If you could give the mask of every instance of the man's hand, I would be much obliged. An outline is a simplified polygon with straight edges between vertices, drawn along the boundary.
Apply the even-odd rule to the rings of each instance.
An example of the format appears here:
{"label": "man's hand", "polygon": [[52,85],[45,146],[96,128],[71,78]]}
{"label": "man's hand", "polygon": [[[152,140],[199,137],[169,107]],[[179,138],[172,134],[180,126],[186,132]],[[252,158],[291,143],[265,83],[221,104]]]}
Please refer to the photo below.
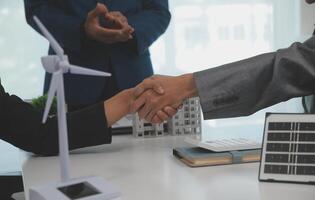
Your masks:
{"label": "man's hand", "polygon": [[132,106],[132,111],[134,112],[138,111],[140,118],[143,118],[150,122],[156,123],[159,118],[165,119],[169,115],[174,115],[174,109],[178,108],[186,98],[192,97],[197,95],[197,91],[193,77],[192,73],[176,77],[168,76],[156,75],[149,78],[145,80],[134,89],[134,95],[136,99]]}
{"label": "man's hand", "polygon": [[134,31],[134,29],[128,24],[128,20],[121,12],[117,11],[110,11],[112,12],[108,12],[107,16],[106,14],[106,19],[105,24],[104,24],[106,28],[115,29],[121,29],[125,27],[129,27],[131,28],[129,30],[131,35]]}
{"label": "man's hand", "polygon": [[[88,38],[105,43],[110,44],[110,43],[123,42],[127,41],[132,38],[132,34],[134,30],[128,23],[127,18],[123,16],[120,12],[109,12],[106,6],[103,4],[98,3],[95,9],[89,12],[86,20],[84,26],[85,32]],[[104,17],[106,23],[103,28],[100,24],[100,17]]]}

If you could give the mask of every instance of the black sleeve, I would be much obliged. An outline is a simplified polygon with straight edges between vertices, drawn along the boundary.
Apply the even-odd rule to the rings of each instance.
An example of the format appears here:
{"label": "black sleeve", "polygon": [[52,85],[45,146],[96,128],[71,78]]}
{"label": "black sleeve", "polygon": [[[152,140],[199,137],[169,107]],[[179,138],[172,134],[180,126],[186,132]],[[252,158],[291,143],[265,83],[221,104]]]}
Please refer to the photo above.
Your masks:
{"label": "black sleeve", "polygon": [[[54,155],[58,153],[58,126],[56,117],[49,118],[46,124],[41,124],[42,117],[42,113],[38,112],[29,104],[24,102],[16,96],[7,94],[0,84],[0,138],[26,151],[44,155]],[[69,142],[70,149],[74,149],[84,147],[97,145],[111,143],[111,130],[108,128],[104,111],[103,103],[100,103],[83,110],[67,114]]]}

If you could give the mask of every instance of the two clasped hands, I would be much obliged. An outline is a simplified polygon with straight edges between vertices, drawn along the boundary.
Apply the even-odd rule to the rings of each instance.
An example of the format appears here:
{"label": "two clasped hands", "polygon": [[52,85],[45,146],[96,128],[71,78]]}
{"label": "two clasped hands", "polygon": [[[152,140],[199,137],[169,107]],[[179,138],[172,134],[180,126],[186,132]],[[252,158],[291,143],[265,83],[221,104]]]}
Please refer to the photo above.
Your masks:
{"label": "two clasped hands", "polygon": [[125,42],[133,38],[132,34],[134,33],[134,28],[129,25],[127,19],[121,12],[117,11],[109,11],[107,7],[104,4],[98,3],[94,9],[88,13],[87,17],[84,24],[84,28],[85,34],[89,39],[104,43],[106,44],[110,44],[118,42]]}
{"label": "two clasped hands", "polygon": [[132,113],[138,112],[140,118],[144,119],[152,123],[161,123],[175,115],[185,99],[197,96],[197,89],[194,81],[193,74],[187,74],[179,76],[171,76],[155,75],[151,77],[146,79],[141,83],[133,89],[133,99],[130,105],[131,111]]}

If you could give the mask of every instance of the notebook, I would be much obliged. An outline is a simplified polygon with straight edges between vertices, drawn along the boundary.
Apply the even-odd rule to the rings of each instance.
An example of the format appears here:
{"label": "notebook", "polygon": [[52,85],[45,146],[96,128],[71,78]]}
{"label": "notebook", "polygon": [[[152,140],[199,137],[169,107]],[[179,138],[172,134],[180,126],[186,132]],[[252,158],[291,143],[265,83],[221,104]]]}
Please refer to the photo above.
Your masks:
{"label": "notebook", "polygon": [[217,165],[236,164],[241,163],[256,162],[260,161],[261,149],[242,150],[234,151],[216,152],[206,149],[198,147],[180,147],[173,149],[173,155],[181,161],[187,165],[191,167],[212,166]]}

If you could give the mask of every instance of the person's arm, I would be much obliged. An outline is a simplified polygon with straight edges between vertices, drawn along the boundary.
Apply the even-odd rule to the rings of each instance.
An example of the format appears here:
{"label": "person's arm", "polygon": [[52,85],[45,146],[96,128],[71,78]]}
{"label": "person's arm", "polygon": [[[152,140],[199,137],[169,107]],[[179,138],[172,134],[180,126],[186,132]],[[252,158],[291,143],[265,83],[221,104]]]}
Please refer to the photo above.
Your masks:
{"label": "person's arm", "polygon": [[165,32],[170,22],[171,15],[168,9],[168,0],[142,0],[142,10],[136,13],[126,13],[126,15],[128,22],[134,29],[134,40],[138,54],[144,53],[151,45],[160,36]]}
{"label": "person's arm", "polygon": [[281,49],[275,52],[261,55],[219,67],[194,73],[194,77],[200,98],[203,112],[205,119],[224,118],[250,115],[262,109],[281,102],[286,101],[292,98],[309,95],[315,93],[315,36],[303,43],[295,43],[285,49]]}
{"label": "person's arm", "polygon": [[131,113],[131,111],[130,107],[133,101],[133,89],[127,89],[129,90],[125,90],[112,97],[104,102],[104,111],[107,119],[107,123],[108,127],[112,126],[112,125],[126,115],[130,113]]}
{"label": "person's arm", "polygon": [[[222,66],[194,73],[176,77],[162,76],[155,76],[147,79],[135,88],[135,94],[136,99],[132,106],[133,111],[139,110],[140,117],[152,122],[160,122],[156,117],[159,111],[163,111],[170,116],[174,115],[168,112],[165,107],[179,104],[186,98],[199,96],[205,120],[206,119],[224,118],[231,117],[246,116],[254,113],[259,110],[283,101],[296,97],[308,95],[315,93],[315,36],[303,43],[295,43],[288,48],[279,50],[273,53],[265,54]],[[146,89],[154,89],[158,94],[161,86],[163,89],[163,94],[157,95],[152,95],[152,91],[146,91]]]}
{"label": "person's arm", "polygon": [[[58,153],[58,132],[57,117],[52,117],[47,120],[46,124],[42,124],[42,113],[36,111],[33,107],[16,96],[5,93],[4,89],[0,85],[0,138],[24,150],[38,154],[45,155],[54,155]],[[72,149],[103,144],[111,143],[111,133],[110,126],[124,115],[128,114],[129,110],[128,106],[132,98],[131,90],[122,92],[108,101],[99,103],[95,105],[79,111],[67,114],[69,146]],[[116,107],[120,109],[110,110]],[[107,108],[109,112],[104,113]]]}

